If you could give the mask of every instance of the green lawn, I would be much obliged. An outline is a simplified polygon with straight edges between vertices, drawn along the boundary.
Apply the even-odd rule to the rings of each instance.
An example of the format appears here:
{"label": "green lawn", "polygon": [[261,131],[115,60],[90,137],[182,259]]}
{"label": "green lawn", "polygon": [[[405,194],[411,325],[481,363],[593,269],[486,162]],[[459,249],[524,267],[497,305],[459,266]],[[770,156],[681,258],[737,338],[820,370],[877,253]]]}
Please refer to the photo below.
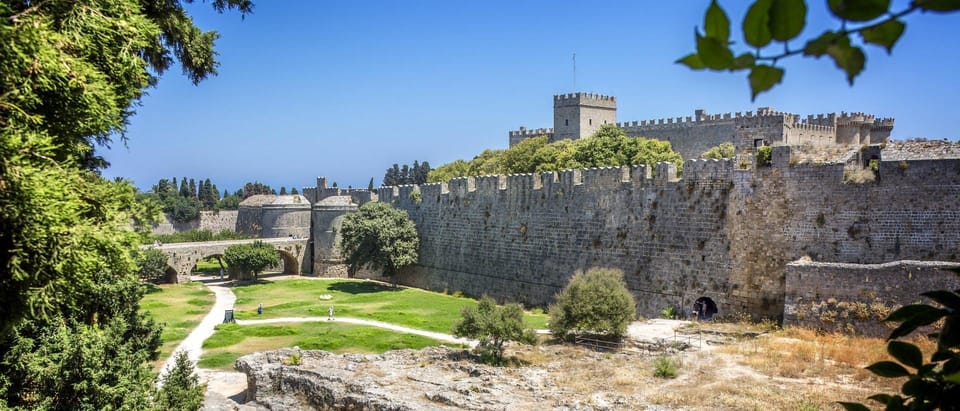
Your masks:
{"label": "green lawn", "polygon": [[438,341],[417,335],[401,333],[378,328],[333,322],[320,321],[300,323],[244,326],[233,324],[222,324],[217,327],[214,335],[205,341],[201,358],[197,365],[202,368],[232,369],[233,362],[242,355],[284,347],[298,346],[302,349],[321,350],[342,353],[380,353],[391,350],[411,348],[415,349],[443,344]]}
{"label": "green lawn", "polygon": [[199,261],[196,265],[193,270],[196,273],[200,273],[204,275],[219,275],[221,267],[216,257],[214,256]]}
{"label": "green lawn", "polygon": [[[454,325],[459,321],[462,308],[477,304],[473,299],[408,288],[394,288],[377,282],[342,279],[297,280],[286,280],[236,287],[232,290],[236,293],[235,315],[239,319],[290,317],[325,317],[329,306],[335,306],[335,315],[376,320],[423,330],[450,334]],[[540,313],[528,313],[524,317],[531,328],[546,328],[547,315]],[[263,303],[264,311],[262,316],[255,313],[258,303]],[[333,296],[330,300],[319,299],[323,295]]]}
{"label": "green lawn", "polygon": [[215,299],[213,293],[202,287],[201,283],[193,282],[188,284],[151,286],[150,290],[140,302],[142,311],[147,311],[154,320],[164,325],[162,336],[163,343],[161,350],[159,364],[171,354],[173,349],[197,326],[213,305]]}

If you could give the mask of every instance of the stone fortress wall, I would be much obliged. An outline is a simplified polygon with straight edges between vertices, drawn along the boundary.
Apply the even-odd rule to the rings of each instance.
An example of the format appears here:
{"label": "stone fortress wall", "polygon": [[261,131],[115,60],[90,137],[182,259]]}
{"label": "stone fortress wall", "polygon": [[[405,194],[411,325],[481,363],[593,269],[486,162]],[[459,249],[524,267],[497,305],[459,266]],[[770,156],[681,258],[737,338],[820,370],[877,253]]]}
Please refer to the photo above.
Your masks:
{"label": "stone fortress wall", "polygon": [[937,289],[960,289],[960,277],[954,274],[960,272],[960,262],[897,261],[883,264],[858,264],[826,263],[801,260],[786,265],[786,294],[784,314],[784,324],[799,325],[831,331],[887,336],[895,324],[886,323],[882,321],[897,305],[922,301],[930,303],[929,299],[918,296],[924,292]]}
{"label": "stone fortress wall", "polygon": [[181,223],[173,221],[170,217],[165,214],[161,215],[161,221],[153,226],[151,231],[156,234],[171,234],[179,232],[195,230],[208,230],[214,233],[218,233],[222,231],[234,231],[236,227],[238,215],[238,210],[223,210],[219,211],[201,211],[199,218],[186,223]]}
{"label": "stone fortress wall", "polygon": [[[800,283],[787,290],[786,269],[788,263],[809,255],[815,261],[857,264],[877,264],[900,260],[960,261],[960,179],[960,159],[884,161],[878,146],[868,151],[881,159],[876,183],[844,184],[844,168],[852,164],[865,168],[865,156],[855,155],[830,164],[794,164],[791,146],[774,147],[773,166],[743,169],[732,160],[692,160],[685,163],[682,178],[677,178],[674,165],[659,163],[655,174],[643,166],[572,170],[555,173],[459,178],[444,184],[380,188],[377,198],[409,212],[421,236],[420,263],[399,276],[400,283],[440,291],[456,291],[539,306],[547,305],[575,271],[599,266],[624,270],[628,286],[637,298],[639,315],[653,316],[669,305],[686,311],[699,296],[714,298],[723,312],[746,312],[758,316],[782,318],[786,295],[810,284]],[[335,267],[336,255],[324,264]],[[315,219],[314,242],[318,239]]]}
{"label": "stone fortress wall", "polygon": [[[554,128],[527,129],[523,127],[508,133],[510,147],[530,137],[547,135],[550,140],[587,138],[607,121],[614,123],[630,136],[653,138],[669,141],[674,149],[685,159],[697,159],[705,151],[724,142],[733,142],[738,151],[751,150],[757,146],[781,144],[790,145],[865,144],[880,143],[889,138],[894,122],[893,118],[879,118],[873,115],[861,113],[835,113],[810,115],[803,119],[800,115],[776,111],[771,108],[763,107],[755,113],[751,111],[710,115],[700,108],[691,116],[638,121],[616,122],[616,97],[585,93],[572,93],[554,96]],[[593,120],[593,128],[584,128],[579,125]]]}

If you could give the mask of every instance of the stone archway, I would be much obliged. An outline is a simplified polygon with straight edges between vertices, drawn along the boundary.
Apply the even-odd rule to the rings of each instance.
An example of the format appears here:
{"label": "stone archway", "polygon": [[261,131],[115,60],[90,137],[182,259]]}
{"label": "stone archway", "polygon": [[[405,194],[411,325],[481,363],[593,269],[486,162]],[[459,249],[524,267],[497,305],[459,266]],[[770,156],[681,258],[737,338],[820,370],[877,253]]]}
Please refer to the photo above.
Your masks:
{"label": "stone archway", "polygon": [[711,320],[718,312],[718,306],[711,297],[701,296],[694,302],[693,311],[697,320]]}
{"label": "stone archway", "polygon": [[182,283],[178,277],[179,275],[176,269],[175,269],[168,264],[165,269],[165,273],[163,279],[164,283],[175,284]]}
{"label": "stone archway", "polygon": [[301,268],[297,256],[293,255],[288,251],[281,249],[277,249],[279,254],[283,265],[283,273],[291,275],[299,275]]}

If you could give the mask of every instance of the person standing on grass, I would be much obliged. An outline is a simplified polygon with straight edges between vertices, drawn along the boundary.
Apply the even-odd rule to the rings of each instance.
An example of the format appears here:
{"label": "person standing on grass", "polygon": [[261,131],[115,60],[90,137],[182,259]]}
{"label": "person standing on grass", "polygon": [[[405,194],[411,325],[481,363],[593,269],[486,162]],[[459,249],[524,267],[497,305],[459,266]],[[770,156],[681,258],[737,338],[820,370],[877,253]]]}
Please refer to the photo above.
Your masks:
{"label": "person standing on grass", "polygon": [[258,303],[257,314],[260,315],[261,315],[263,311],[263,306],[261,302],[259,305]]}
{"label": "person standing on grass", "polygon": [[328,321],[333,320],[334,316],[334,310],[333,306],[329,306],[328,309]]}

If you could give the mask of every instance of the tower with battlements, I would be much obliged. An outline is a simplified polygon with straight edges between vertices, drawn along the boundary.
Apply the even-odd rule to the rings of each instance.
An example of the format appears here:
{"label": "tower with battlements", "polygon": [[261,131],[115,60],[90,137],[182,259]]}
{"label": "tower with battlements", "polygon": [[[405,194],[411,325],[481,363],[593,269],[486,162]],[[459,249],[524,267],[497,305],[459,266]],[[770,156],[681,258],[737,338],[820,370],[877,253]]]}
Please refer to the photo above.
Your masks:
{"label": "tower with battlements", "polygon": [[562,139],[577,139],[589,137],[603,125],[616,123],[616,97],[589,93],[572,93],[554,96],[554,132],[550,140],[554,141]]}

